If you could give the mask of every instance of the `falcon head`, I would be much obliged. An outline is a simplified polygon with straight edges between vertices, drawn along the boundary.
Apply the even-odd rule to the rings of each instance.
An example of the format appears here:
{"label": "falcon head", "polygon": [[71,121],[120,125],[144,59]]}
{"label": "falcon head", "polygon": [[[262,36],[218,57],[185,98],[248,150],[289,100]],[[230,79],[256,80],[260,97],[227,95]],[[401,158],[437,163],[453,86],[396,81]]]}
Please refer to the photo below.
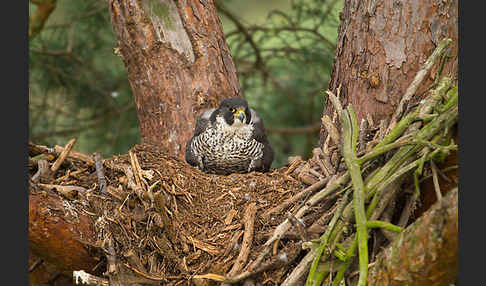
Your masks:
{"label": "falcon head", "polygon": [[247,125],[251,122],[251,113],[246,100],[238,97],[229,98],[222,100],[220,104],[216,110],[212,113],[210,118],[211,122],[215,122],[217,117],[222,117],[227,125],[237,127]]}

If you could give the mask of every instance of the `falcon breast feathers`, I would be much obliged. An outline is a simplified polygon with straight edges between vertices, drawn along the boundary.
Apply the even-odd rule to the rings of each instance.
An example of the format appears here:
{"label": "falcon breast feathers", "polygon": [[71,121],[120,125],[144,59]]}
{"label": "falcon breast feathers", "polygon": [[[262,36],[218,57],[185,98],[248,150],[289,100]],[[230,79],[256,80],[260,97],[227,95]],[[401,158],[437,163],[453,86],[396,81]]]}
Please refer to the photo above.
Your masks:
{"label": "falcon breast feathers", "polygon": [[272,148],[268,141],[262,119],[258,115],[253,109],[248,107],[248,103],[245,99],[237,97],[222,100],[218,108],[206,110],[197,119],[193,137],[187,142],[185,157],[187,162],[191,165],[197,167],[204,172],[218,174],[243,173],[254,171],[265,172],[269,170],[274,157],[274,153]]}

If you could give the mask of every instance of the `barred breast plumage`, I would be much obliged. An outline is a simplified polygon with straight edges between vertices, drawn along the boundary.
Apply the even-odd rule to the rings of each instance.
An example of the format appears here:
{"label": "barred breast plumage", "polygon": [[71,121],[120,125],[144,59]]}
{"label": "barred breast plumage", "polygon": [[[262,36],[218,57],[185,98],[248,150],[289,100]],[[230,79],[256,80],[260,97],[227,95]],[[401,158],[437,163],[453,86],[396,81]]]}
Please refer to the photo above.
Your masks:
{"label": "barred breast plumage", "polygon": [[186,147],[186,161],[190,164],[208,173],[222,174],[237,173],[242,173],[254,171],[268,171],[273,160],[273,151],[267,139],[262,121],[253,109],[248,108],[246,100],[239,98],[231,98],[222,101],[218,108],[205,111],[197,120],[194,135],[189,141]]}

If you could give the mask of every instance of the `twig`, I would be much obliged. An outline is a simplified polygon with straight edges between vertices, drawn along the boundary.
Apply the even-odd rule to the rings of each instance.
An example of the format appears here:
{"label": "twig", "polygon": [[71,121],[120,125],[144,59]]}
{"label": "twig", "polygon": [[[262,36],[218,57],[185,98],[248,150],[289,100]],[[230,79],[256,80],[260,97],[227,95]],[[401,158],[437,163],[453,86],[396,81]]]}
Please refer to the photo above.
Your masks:
{"label": "twig", "polygon": [[104,286],[108,286],[110,285],[109,280],[95,276],[84,271],[85,270],[81,270],[79,271],[73,271],[73,276],[74,284],[77,285],[93,285],[97,286],[101,285]]}
{"label": "twig", "polygon": [[41,178],[48,178],[50,173],[49,165],[48,164],[47,160],[42,159],[38,161],[38,171],[33,175],[31,180],[35,183],[39,182]]}
{"label": "twig", "polygon": [[358,164],[362,165],[366,162],[375,158],[387,152],[400,147],[410,144],[416,144],[418,143],[412,141],[410,137],[406,137],[408,138],[402,138],[401,140],[391,143],[387,145],[377,145],[374,149],[367,153],[357,159],[358,160]]}
{"label": "twig", "polygon": [[331,216],[335,211],[337,205],[335,203],[334,205],[331,209],[327,210],[317,219],[312,223],[312,225],[308,227],[307,231],[311,233],[322,233],[327,229],[328,225],[329,222],[332,217]]}
{"label": "twig", "polygon": [[127,263],[123,263],[124,266],[138,274],[143,277],[150,280],[157,281],[166,281],[166,278],[164,277],[160,277],[152,276],[146,273],[139,270],[132,266]]}
{"label": "twig", "polygon": [[106,186],[107,188],[107,184],[106,179],[104,175],[102,158],[100,153],[99,152],[95,152],[93,156],[94,160],[95,160],[96,172],[98,180],[98,183],[100,187],[102,195],[107,193]]}
{"label": "twig", "polygon": [[288,249],[288,251],[279,255],[273,257],[267,261],[263,263],[258,263],[257,267],[253,268],[250,267],[245,271],[231,278],[228,282],[232,283],[236,283],[240,281],[244,280],[251,276],[262,272],[270,269],[274,269],[278,267],[292,263],[298,255],[302,249],[295,244],[295,247]]}
{"label": "twig", "polygon": [[82,187],[78,186],[55,185],[51,184],[43,184],[39,183],[38,185],[45,188],[50,189],[54,189],[57,191],[65,197],[72,200],[75,199],[76,196],[78,192],[82,192],[86,191],[86,189]]}
{"label": "twig", "polygon": [[403,112],[406,104],[408,103],[424,79],[426,75],[437,61],[442,53],[445,49],[452,41],[452,39],[443,39],[421,68],[417,73],[411,84],[408,87],[400,102],[392,116],[388,129],[388,133],[395,127],[396,123]]}
{"label": "twig", "polygon": [[331,173],[326,167],[320,157],[321,153],[324,157],[325,156],[322,151],[321,148],[314,148],[313,151],[313,155],[312,159],[319,167],[326,177],[328,177],[333,174],[331,174]]}
{"label": "twig", "polygon": [[[68,155],[68,158],[76,159],[84,162],[89,165],[94,165],[94,161],[92,157],[90,156],[74,150],[71,150]],[[61,154],[65,149],[64,147],[57,145],[54,148],[54,152],[58,154]]]}
{"label": "twig", "polygon": [[256,214],[257,206],[256,208],[256,203],[252,203],[247,206],[243,219],[245,227],[241,249],[232,267],[227,276],[232,277],[242,269],[248,258],[249,252],[250,254],[252,244],[254,229],[254,222]]}
{"label": "twig", "polygon": [[375,220],[371,220],[366,223],[367,228],[379,228],[389,230],[395,232],[399,232],[403,231],[403,228],[399,226],[394,225],[388,222]]}
{"label": "twig", "polygon": [[[150,192],[146,191],[149,187],[147,183],[143,178],[141,171],[141,168],[138,161],[136,154],[130,150],[129,153],[130,158],[131,168],[129,167],[124,170],[126,170],[127,178],[130,180],[131,177],[135,178],[135,182],[136,183],[132,184],[132,188],[135,192],[142,202],[146,210],[149,209],[154,202],[154,195]],[[150,205],[146,200],[147,198],[150,199]],[[129,176],[130,172],[132,176]]]}
{"label": "twig", "polygon": [[[349,180],[349,175],[347,171],[332,183],[334,184],[328,184],[325,189],[321,190],[310,198],[308,202],[297,211],[295,215],[296,218],[300,218],[313,206],[319,202],[324,198],[331,193],[335,191]],[[254,261],[248,266],[249,272],[253,273],[252,270],[257,269],[262,269],[259,266],[263,260],[265,256],[269,253],[274,242],[280,239],[286,232],[290,228],[290,223],[288,219],[285,219],[280,225],[276,227],[271,237],[267,240],[263,246],[263,249]]]}
{"label": "twig", "polygon": [[[386,222],[391,223],[393,215],[395,211],[396,207],[396,198],[398,193],[401,189],[401,186],[406,177],[404,176],[399,178],[389,186],[387,188],[384,192],[383,198],[382,198],[380,203],[384,201],[384,210],[380,212],[379,216],[380,220]],[[385,229],[381,229],[382,234],[386,237],[388,241],[393,241],[396,237],[396,233],[390,231]],[[377,210],[373,213],[369,220],[373,220],[373,216],[377,213]],[[381,207],[379,205],[377,209]]]}
{"label": "twig", "polygon": [[339,203],[335,213],[328,227],[325,232],[320,238],[320,246],[316,249],[315,254],[309,272],[308,278],[306,284],[307,286],[314,285],[320,285],[323,279],[323,274],[319,275],[316,272],[320,259],[327,245],[329,245],[329,237],[334,229],[336,224],[338,220],[341,216],[343,212],[344,206],[346,205],[350,191],[348,191]]}
{"label": "twig", "polygon": [[298,265],[294,268],[289,276],[283,281],[282,286],[295,286],[300,280],[308,271],[309,267],[313,260],[314,259],[316,250],[310,250],[302,259]]}
{"label": "twig", "polygon": [[[323,115],[321,119],[323,125],[334,143],[335,144],[338,146],[340,146],[340,138],[339,133],[337,129],[329,117],[330,116],[324,115]],[[332,98],[331,95],[328,97]],[[333,94],[329,91],[329,93]],[[334,98],[331,100],[335,100]]]}
{"label": "twig", "polygon": [[262,216],[263,218],[267,220],[270,216],[270,215],[274,213],[278,213],[285,209],[286,207],[295,202],[309,195],[318,190],[323,188],[328,183],[329,179],[330,178],[326,178],[321,180],[306,188],[297,194],[291,197],[279,205],[265,212]]}
{"label": "twig", "polygon": [[44,260],[41,258],[37,259],[29,268],[29,273],[35,270],[38,266],[42,264]]}
{"label": "twig", "polygon": [[[302,162],[303,162],[301,157],[299,156],[294,156],[296,157],[289,157],[289,161],[290,165],[287,170],[286,170],[284,174],[287,176],[291,174],[297,167],[299,167]],[[292,160],[290,159],[292,158]]]}
{"label": "twig", "polygon": [[108,235],[105,240],[103,244],[107,244],[107,250],[106,248],[105,253],[107,260],[107,273],[109,276],[116,275],[118,271],[117,270],[116,255],[113,243],[113,238],[109,235]]}
{"label": "twig", "polygon": [[[408,157],[412,154],[416,154],[416,152],[420,149],[420,145],[409,145],[401,147],[385,165],[368,181],[367,185],[367,189],[372,189],[381,181],[385,178],[389,177],[390,175],[404,159]],[[444,128],[448,128],[457,121],[458,111],[458,107],[456,106],[452,108],[441,114],[436,118],[424,126],[423,128],[416,132],[415,137],[420,140],[428,140]],[[437,148],[434,152],[438,150]],[[396,174],[391,175],[392,176]]]}
{"label": "twig", "polygon": [[143,190],[143,188],[142,181],[143,181],[139,170],[140,168],[136,154],[134,153],[130,150],[129,152],[130,160],[131,165],[136,184],[139,188]]}
{"label": "twig", "polygon": [[287,218],[290,222],[292,226],[293,226],[300,237],[304,242],[309,240],[309,236],[304,223],[300,220],[295,217],[292,213],[288,212],[287,214]]}
{"label": "twig", "polygon": [[432,171],[434,188],[436,193],[437,199],[437,201],[441,201],[442,200],[442,196],[439,183],[438,180],[437,172],[437,168],[433,160],[430,160],[431,167]]}
{"label": "twig", "polygon": [[446,77],[440,78],[440,80],[436,88],[432,90],[423,105],[418,108],[418,118],[424,120],[425,120],[429,117],[434,115],[430,114],[436,109],[438,104],[442,101],[447,92],[450,88],[452,84],[452,78]]}
{"label": "twig", "polygon": [[221,282],[234,284],[247,279],[252,276],[262,272],[270,269],[274,269],[278,267],[282,267],[283,265],[287,265],[293,262],[300,252],[301,249],[295,245],[295,247],[291,247],[285,252],[277,256],[275,256],[263,263],[258,263],[257,267],[253,268],[249,268],[241,273],[233,277],[229,278],[218,274],[210,273],[202,275],[196,275],[192,277],[195,279],[208,279]]}
{"label": "twig", "polygon": [[51,172],[54,173],[57,171],[68,155],[72,148],[76,142],[77,139],[75,137],[68,142],[61,153],[57,159],[51,167]]}
{"label": "twig", "polygon": [[30,1],[38,6],[34,14],[30,15],[29,20],[29,32],[28,30],[29,39],[33,39],[37,35],[38,35],[43,28],[49,17],[52,13],[56,6],[57,1],[53,0],[39,0],[35,1]]}
{"label": "twig", "polygon": [[415,206],[415,203],[418,201],[420,193],[417,189],[414,189],[413,194],[408,197],[398,222],[398,226],[402,227],[406,226],[409,220],[410,216],[414,210]]}
{"label": "twig", "polygon": [[[339,100],[340,86],[338,89],[338,96],[334,95],[330,90],[327,90],[326,93],[329,97],[329,98],[335,109],[337,113],[338,117],[341,117],[343,109],[343,108]],[[338,137],[339,139],[339,136]]]}

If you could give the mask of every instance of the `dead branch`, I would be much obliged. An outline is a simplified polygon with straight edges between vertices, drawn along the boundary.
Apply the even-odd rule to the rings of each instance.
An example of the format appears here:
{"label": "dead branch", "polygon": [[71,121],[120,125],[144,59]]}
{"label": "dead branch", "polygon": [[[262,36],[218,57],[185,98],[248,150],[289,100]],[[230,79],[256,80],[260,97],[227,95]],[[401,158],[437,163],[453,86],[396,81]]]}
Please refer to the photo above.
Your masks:
{"label": "dead branch", "polygon": [[[256,203],[251,203],[253,204],[248,205],[245,212],[243,219],[245,227],[245,233],[244,231],[243,239],[240,252],[227,276],[231,277],[238,273],[238,272],[242,270],[248,258],[251,249],[253,237],[254,227],[254,223],[256,212]],[[229,284],[222,284],[227,286]]]}
{"label": "dead branch", "polygon": [[99,152],[95,152],[93,156],[93,157],[95,161],[96,172],[98,180],[98,183],[101,190],[101,193],[106,194],[107,190],[106,191],[107,186],[106,179],[104,175],[103,167],[103,163],[101,155]]}
{"label": "dead branch", "polygon": [[109,286],[110,284],[108,280],[106,279],[95,276],[88,273],[83,270],[79,270],[81,271],[73,271],[73,278],[75,285],[82,285],[105,286]]}
{"label": "dead branch", "polygon": [[61,153],[57,159],[51,167],[51,172],[54,173],[57,171],[68,155],[72,148],[76,142],[76,138],[73,138],[68,142]]}
{"label": "dead branch", "polygon": [[330,178],[326,178],[317,182],[303,190],[296,195],[293,196],[281,204],[276,207],[265,212],[262,216],[265,220],[269,218],[271,214],[280,212],[293,203],[310,195],[316,191],[320,190],[321,189],[326,185]]}

